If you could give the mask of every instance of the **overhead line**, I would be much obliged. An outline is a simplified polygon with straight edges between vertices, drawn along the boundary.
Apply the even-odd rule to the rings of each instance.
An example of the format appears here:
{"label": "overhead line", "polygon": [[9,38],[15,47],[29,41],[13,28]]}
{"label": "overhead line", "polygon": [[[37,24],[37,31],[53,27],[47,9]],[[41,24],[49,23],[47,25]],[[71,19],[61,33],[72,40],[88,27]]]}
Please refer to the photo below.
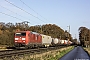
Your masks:
{"label": "overhead line", "polygon": [[[22,17],[24,17],[25,16],[19,15],[18,13],[14,12],[0,5],[3,8]],[[30,19],[27,19],[30,20]],[[26,17],[25,18],[26,18]]]}
{"label": "overhead line", "polygon": [[20,1],[30,9],[32,10],[37,14],[46,20],[48,20],[42,16],[29,6],[24,2],[21,0]]}
{"label": "overhead line", "polygon": [[23,20],[16,17],[10,15],[2,12],[0,12],[2,14],[6,15],[10,17],[15,18],[22,21]]}
{"label": "overhead line", "polygon": [[[19,20],[24,21],[24,20],[18,18],[5,13],[1,12],[0,13],[8,16]],[[32,24],[31,22],[30,24]]]}
{"label": "overhead line", "polygon": [[28,12],[17,6],[10,2],[6,0],[5,1],[14,6],[21,10],[34,17],[42,21],[43,23],[44,21],[35,16]]}
{"label": "overhead line", "polygon": [[36,13],[39,14],[35,11],[25,3],[21,0],[20,0],[21,2],[32,10]]}
{"label": "overhead line", "polygon": [[[17,14],[17,13],[14,12],[0,5],[1,7],[13,13]],[[24,16],[22,16],[18,14],[20,16],[22,17]]]}

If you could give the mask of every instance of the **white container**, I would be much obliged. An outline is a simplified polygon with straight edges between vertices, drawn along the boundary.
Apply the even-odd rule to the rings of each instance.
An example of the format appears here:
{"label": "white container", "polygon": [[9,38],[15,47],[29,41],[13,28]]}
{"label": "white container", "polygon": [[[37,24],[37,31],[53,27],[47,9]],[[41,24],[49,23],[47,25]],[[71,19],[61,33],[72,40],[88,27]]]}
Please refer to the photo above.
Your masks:
{"label": "white container", "polygon": [[58,39],[56,38],[54,38],[53,41],[54,44],[58,44]]}
{"label": "white container", "polygon": [[42,44],[46,46],[50,46],[52,41],[52,40],[51,36],[43,35],[41,33],[42,39]]}
{"label": "white container", "polygon": [[61,40],[61,44],[64,44],[64,40]]}

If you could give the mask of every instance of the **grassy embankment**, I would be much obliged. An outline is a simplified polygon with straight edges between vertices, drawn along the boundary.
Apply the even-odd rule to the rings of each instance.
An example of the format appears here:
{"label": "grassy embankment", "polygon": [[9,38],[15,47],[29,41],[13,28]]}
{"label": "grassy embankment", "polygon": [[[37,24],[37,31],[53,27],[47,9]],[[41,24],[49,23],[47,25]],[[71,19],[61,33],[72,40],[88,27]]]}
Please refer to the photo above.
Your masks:
{"label": "grassy embankment", "polygon": [[85,48],[84,46],[84,50],[89,54],[90,57],[90,48]]}
{"label": "grassy embankment", "polygon": [[[10,59],[19,60],[58,60],[60,58],[73,49],[73,46],[68,46],[70,47],[63,48],[56,50],[49,51],[41,54],[29,55],[31,54],[26,54],[22,57],[18,57],[18,56],[10,58]],[[3,59],[6,60],[8,58]]]}

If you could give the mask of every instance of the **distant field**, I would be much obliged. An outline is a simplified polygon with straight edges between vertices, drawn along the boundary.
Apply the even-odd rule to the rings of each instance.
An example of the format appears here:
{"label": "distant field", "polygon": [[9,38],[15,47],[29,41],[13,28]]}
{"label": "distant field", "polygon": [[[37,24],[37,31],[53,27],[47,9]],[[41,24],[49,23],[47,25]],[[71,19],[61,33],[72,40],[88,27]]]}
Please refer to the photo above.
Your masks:
{"label": "distant field", "polygon": [[0,45],[0,49],[6,49],[7,46],[5,45]]}
{"label": "distant field", "polygon": [[8,48],[7,47],[6,45],[0,45],[0,50],[4,50]]}

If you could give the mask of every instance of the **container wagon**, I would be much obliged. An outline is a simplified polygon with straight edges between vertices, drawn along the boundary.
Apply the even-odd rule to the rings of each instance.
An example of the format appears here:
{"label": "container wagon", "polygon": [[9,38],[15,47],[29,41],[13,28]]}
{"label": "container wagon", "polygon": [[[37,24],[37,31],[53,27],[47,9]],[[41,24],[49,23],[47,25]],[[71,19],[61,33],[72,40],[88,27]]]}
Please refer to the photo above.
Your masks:
{"label": "container wagon", "polygon": [[54,46],[58,45],[59,39],[55,38],[53,38],[52,41],[52,45]]}
{"label": "container wagon", "polygon": [[42,38],[42,45],[45,47],[49,47],[51,44],[52,40],[51,36],[41,34]]}

